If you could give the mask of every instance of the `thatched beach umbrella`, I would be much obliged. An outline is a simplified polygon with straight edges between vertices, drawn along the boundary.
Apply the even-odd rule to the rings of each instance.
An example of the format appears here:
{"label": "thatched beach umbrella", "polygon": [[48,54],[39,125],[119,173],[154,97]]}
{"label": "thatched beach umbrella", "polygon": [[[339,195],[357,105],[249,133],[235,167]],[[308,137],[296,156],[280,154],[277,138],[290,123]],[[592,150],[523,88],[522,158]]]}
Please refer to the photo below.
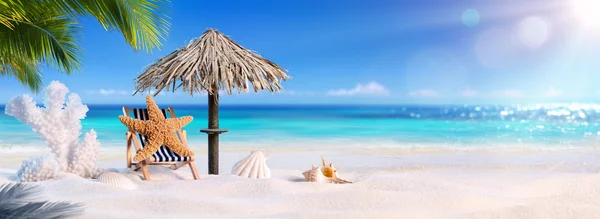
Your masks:
{"label": "thatched beach umbrella", "polygon": [[208,128],[200,131],[208,134],[208,152],[209,174],[218,174],[218,156],[219,134],[226,132],[228,130],[219,128],[218,114],[219,94],[220,89],[230,94],[234,90],[248,92],[250,82],[255,92],[265,89],[275,93],[281,89],[280,80],[284,81],[290,78],[283,68],[253,52],[244,48],[221,33],[213,29],[207,29],[200,38],[192,40],[187,46],[181,48],[162,58],[148,67],[144,71],[136,80],[136,90],[134,94],[155,88],[154,97],[166,87],[167,92],[171,87],[173,92],[180,87],[186,92],[193,96],[196,92],[200,94],[208,93]]}

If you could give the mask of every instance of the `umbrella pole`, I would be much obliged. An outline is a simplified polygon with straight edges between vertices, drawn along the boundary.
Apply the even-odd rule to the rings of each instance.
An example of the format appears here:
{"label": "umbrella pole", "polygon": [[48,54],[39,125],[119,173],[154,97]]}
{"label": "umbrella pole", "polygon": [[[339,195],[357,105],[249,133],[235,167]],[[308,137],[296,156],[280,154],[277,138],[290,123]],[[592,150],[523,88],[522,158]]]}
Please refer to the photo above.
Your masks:
{"label": "umbrella pole", "polygon": [[219,129],[218,107],[219,103],[219,99],[218,92],[214,94],[209,94],[208,99],[208,129],[203,129],[200,131],[208,134],[208,162],[209,174],[215,175],[219,175],[219,134],[223,133],[228,131],[225,129]]}

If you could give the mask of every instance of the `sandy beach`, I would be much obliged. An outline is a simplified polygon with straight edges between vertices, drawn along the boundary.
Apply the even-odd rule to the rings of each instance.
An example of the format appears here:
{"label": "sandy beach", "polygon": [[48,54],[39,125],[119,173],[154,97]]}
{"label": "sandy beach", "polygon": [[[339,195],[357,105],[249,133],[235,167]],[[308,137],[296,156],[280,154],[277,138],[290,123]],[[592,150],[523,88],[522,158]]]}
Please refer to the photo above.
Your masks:
{"label": "sandy beach", "polygon": [[[42,186],[45,196],[50,200],[60,200],[85,203],[86,207],[85,213],[77,218],[330,218],[600,218],[600,153],[591,149],[527,150],[484,150],[427,152],[404,149],[371,150],[273,151],[268,161],[273,175],[272,179],[252,180],[230,175],[234,163],[247,155],[248,151],[232,150],[221,152],[220,175],[207,175],[206,161],[206,151],[196,150],[197,163],[202,179],[195,182],[187,168],[174,171],[161,167],[151,167],[150,173],[157,182],[141,181],[141,172],[132,172],[125,168],[124,149],[114,148],[104,148],[98,166],[118,171],[133,181],[139,187],[134,190],[127,190],[71,175],[62,175],[59,179],[34,183]],[[338,167],[340,176],[355,183],[351,184],[322,184],[305,182],[301,172],[310,168],[311,164],[319,165],[321,155]],[[0,155],[0,182],[12,181],[21,161],[36,151],[5,153]]]}
{"label": "sandy beach", "polygon": [[[0,218],[54,218],[84,211],[74,218],[91,219],[237,218],[376,219],[600,219],[600,61],[600,0],[513,1],[509,0],[464,1],[176,1],[172,0],[100,1],[0,0]],[[178,171],[166,166],[145,166],[148,158],[158,163],[177,163]],[[139,172],[127,167],[134,160],[144,166]],[[336,167],[323,167],[322,158]]]}

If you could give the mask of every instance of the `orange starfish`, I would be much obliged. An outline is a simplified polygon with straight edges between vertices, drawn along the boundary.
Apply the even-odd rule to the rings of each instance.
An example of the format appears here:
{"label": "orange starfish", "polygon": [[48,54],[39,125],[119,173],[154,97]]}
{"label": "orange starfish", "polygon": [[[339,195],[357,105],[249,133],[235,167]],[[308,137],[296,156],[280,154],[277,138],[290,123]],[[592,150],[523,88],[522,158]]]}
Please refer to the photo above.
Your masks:
{"label": "orange starfish", "polygon": [[180,129],[191,122],[194,118],[191,116],[187,116],[176,118],[166,118],[154,101],[151,96],[146,96],[146,102],[149,116],[149,120],[139,120],[124,116],[120,116],[118,117],[121,122],[131,130],[142,134],[148,136],[148,139],[143,149],[136,154],[133,159],[135,162],[139,162],[149,157],[153,154],[164,144],[174,152],[181,156],[194,156],[193,152],[183,145],[175,133],[176,130]]}

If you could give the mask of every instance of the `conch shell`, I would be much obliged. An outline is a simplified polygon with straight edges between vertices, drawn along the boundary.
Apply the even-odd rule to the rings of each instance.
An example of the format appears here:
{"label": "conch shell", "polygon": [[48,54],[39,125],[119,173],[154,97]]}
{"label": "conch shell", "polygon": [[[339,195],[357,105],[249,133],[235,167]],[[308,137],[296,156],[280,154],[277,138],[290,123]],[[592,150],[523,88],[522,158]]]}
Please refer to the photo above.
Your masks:
{"label": "conch shell", "polygon": [[250,155],[234,164],[232,170],[232,174],[248,178],[260,179],[263,178],[271,178],[271,172],[269,168],[266,163],[266,161],[269,156],[270,155],[262,151],[251,151]]}
{"label": "conch shell", "polygon": [[317,168],[313,165],[311,169],[306,171],[302,173],[307,181],[310,182],[314,182],[323,183],[321,182],[329,183],[342,184],[351,183],[353,183],[349,181],[341,178],[337,176],[337,170],[339,169],[334,168],[333,163],[330,163],[328,166],[322,156],[322,163],[323,165],[321,167]]}
{"label": "conch shell", "polygon": [[313,164],[311,170],[308,170],[302,173],[307,181],[310,182],[319,182],[317,183],[327,182],[327,180],[325,176],[322,172],[320,168],[316,168]]}
{"label": "conch shell", "polygon": [[326,163],[323,157],[322,158],[322,165],[321,170],[324,176],[330,179],[335,183],[341,183],[339,184],[348,183],[353,183],[351,182],[346,180],[338,177],[337,173],[338,169],[334,168],[332,161],[328,166]]}

